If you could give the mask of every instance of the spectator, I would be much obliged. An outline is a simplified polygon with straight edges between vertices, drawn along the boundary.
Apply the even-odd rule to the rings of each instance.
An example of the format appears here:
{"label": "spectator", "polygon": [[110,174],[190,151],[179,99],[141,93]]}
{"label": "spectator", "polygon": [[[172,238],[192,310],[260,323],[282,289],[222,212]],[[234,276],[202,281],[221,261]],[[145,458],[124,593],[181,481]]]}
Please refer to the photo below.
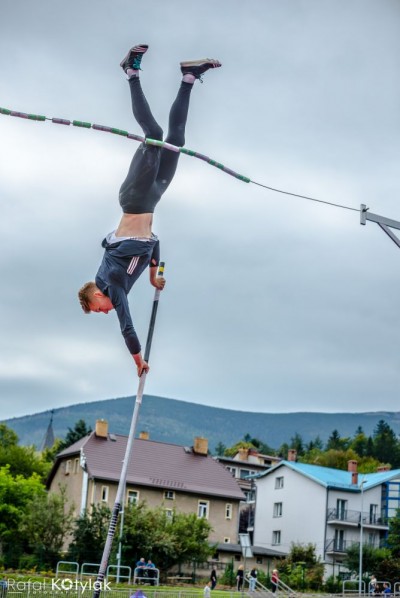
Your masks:
{"label": "spectator", "polygon": [[257,569],[255,568],[253,568],[250,572],[249,584],[249,588],[251,592],[255,591],[256,584],[258,573]]}
{"label": "spectator", "polygon": [[211,596],[211,581],[208,581],[205,587],[204,588],[203,593],[203,597],[206,598],[210,598]]}
{"label": "spectator", "polygon": [[155,579],[157,576],[155,569],[156,568],[154,563],[149,559],[146,566],[147,568],[146,570],[150,585],[155,585]]}
{"label": "spectator", "polygon": [[279,577],[278,570],[276,569],[274,569],[272,573],[271,580],[271,589],[273,593],[275,593],[278,587],[279,581]]}
{"label": "spectator", "polygon": [[243,589],[244,573],[244,569],[243,565],[240,565],[238,569],[236,578],[237,586],[237,591],[241,591]]}
{"label": "spectator", "polygon": [[212,590],[214,590],[217,584],[217,577],[216,570],[217,569],[213,568],[210,575],[211,589]]}
{"label": "spectator", "polygon": [[375,595],[377,592],[377,581],[375,576],[373,574],[370,578],[369,587],[369,594],[371,595]]}
{"label": "spectator", "polygon": [[386,596],[390,595],[391,593],[391,588],[389,584],[388,583],[384,583],[383,590],[383,595]]}

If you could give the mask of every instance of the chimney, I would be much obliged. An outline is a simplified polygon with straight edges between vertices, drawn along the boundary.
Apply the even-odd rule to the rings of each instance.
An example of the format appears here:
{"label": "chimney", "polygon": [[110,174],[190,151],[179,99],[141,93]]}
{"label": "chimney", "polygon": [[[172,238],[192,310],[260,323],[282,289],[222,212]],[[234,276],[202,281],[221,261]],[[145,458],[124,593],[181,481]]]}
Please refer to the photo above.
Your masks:
{"label": "chimney", "polygon": [[99,419],[101,420],[96,420],[95,433],[96,437],[104,438],[107,439],[108,437],[108,422],[103,419]]}
{"label": "chimney", "polygon": [[295,449],[289,449],[288,452],[288,461],[295,462],[296,462],[297,458],[297,450]]}
{"label": "chimney", "polygon": [[243,447],[238,449],[239,460],[242,461],[248,461],[249,451],[249,449],[247,448],[243,448]]}
{"label": "chimney", "polygon": [[193,452],[200,455],[207,456],[208,454],[208,440],[205,438],[199,437],[195,437],[194,439]]}
{"label": "chimney", "polygon": [[391,467],[391,465],[385,464],[387,465],[378,466],[376,471],[379,472],[381,472],[390,471]]}
{"label": "chimney", "polygon": [[351,484],[354,485],[358,485],[358,480],[357,461],[355,460],[349,460],[348,463],[348,472],[352,473],[351,478]]}
{"label": "chimney", "polygon": [[139,434],[139,439],[145,440],[149,440],[149,432],[145,431],[141,431]]}

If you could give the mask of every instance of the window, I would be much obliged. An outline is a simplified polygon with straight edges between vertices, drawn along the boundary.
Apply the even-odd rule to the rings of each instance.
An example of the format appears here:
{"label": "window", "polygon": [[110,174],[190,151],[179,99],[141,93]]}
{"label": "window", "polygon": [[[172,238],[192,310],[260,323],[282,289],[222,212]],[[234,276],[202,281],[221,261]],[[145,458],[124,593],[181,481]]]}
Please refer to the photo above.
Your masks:
{"label": "window", "polygon": [[279,530],[277,530],[272,532],[272,544],[275,545],[279,545],[281,542],[281,531]]}
{"label": "window", "polygon": [[282,515],[282,502],[276,502],[278,503],[274,503],[273,510],[273,517],[281,517]]}
{"label": "window", "polygon": [[209,501],[199,501],[198,504],[198,517],[200,518],[204,518],[208,519],[209,511]]}
{"label": "window", "polygon": [[263,561],[262,557],[257,557],[256,559],[256,563],[261,565],[263,562]]}
{"label": "window", "polygon": [[174,510],[166,508],[168,509],[165,509],[165,514],[166,512],[167,519],[172,520],[173,516],[173,511]]}
{"label": "window", "polygon": [[374,504],[370,504],[369,515],[369,523],[374,524],[376,524],[378,521],[378,505]]}
{"label": "window", "polygon": [[106,503],[108,502],[109,488],[108,486],[102,486],[101,493],[101,501]]}
{"label": "window", "polygon": [[71,460],[67,460],[65,464],[65,475],[69,475],[71,472],[72,465],[72,461]]}
{"label": "window", "polygon": [[372,547],[378,547],[378,543],[377,540],[378,538],[376,532],[374,532],[368,534],[368,545]]}
{"label": "window", "polygon": [[225,519],[232,519],[232,504],[227,503],[225,507]]}
{"label": "window", "polygon": [[134,490],[128,490],[127,493],[127,503],[133,505],[134,505],[138,504],[139,500],[139,492]]}
{"label": "window", "polygon": [[240,469],[240,479],[244,479],[250,475],[254,475],[255,473],[254,471],[245,469]]}
{"label": "window", "polygon": [[344,552],[345,550],[345,541],[344,530],[337,530],[336,528],[335,532],[334,545],[334,549],[335,551]]}
{"label": "window", "polygon": [[343,521],[347,520],[347,500],[341,499],[337,499],[337,517],[338,519]]}
{"label": "window", "polygon": [[234,467],[229,467],[228,465],[227,469],[235,478],[236,476],[236,468]]}
{"label": "window", "polygon": [[170,500],[174,500],[175,498],[175,492],[170,490],[168,490],[164,492],[164,498]]}
{"label": "window", "polygon": [[79,458],[76,458],[74,461],[74,469],[73,471],[75,474],[78,473],[79,469]]}
{"label": "window", "polygon": [[228,544],[229,542],[230,544],[230,538],[228,537],[224,537],[224,538],[223,542]]}
{"label": "window", "polygon": [[284,487],[284,478],[282,475],[281,477],[277,477],[275,480],[275,489],[280,489]]}

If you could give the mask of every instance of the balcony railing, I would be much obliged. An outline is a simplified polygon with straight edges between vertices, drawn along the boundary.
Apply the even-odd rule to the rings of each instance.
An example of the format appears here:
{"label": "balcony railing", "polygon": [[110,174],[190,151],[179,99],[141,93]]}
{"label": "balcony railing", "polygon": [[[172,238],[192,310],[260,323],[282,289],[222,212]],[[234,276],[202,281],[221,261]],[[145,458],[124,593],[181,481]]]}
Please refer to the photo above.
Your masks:
{"label": "balcony railing", "polygon": [[[330,538],[332,539],[327,539],[325,549],[326,553],[343,553],[352,546],[358,546],[361,544],[359,542],[352,540],[342,540],[338,538]],[[382,539],[376,538],[374,542],[372,542],[366,539],[363,543],[363,546],[369,546],[375,548],[381,548],[386,546],[386,541],[383,537]]]}
{"label": "balcony railing", "polygon": [[[354,510],[331,508],[327,508],[327,522],[339,521],[345,523],[360,525],[361,519],[361,512]],[[381,515],[364,512],[362,514],[362,520],[363,526],[374,526],[387,527],[388,523],[388,518]]]}

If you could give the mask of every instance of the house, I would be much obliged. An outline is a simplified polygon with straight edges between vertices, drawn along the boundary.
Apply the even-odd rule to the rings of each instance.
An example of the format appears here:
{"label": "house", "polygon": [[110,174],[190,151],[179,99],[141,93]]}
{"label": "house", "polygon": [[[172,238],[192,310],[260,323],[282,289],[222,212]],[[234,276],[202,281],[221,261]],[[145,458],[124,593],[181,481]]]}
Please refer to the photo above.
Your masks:
{"label": "house", "polygon": [[390,470],[383,468],[375,473],[358,474],[356,461],[348,461],[348,471],[295,462],[295,451],[290,451],[288,460],[283,461],[255,478],[256,495],[254,543],[259,546],[276,549],[288,554],[292,543],[315,544],[317,556],[325,563],[325,576],[341,574],[345,571],[343,563],[347,548],[354,544],[366,544],[376,547],[383,545],[388,532],[388,521],[400,506],[400,470]]}
{"label": "house", "polygon": [[[125,501],[133,503],[145,500],[149,507],[163,506],[167,514],[172,516],[173,510],[195,514],[208,520],[213,528],[210,535],[210,541],[226,543],[237,540],[239,503],[245,498],[237,483],[225,468],[208,455],[208,444],[206,439],[196,438],[193,447],[188,447],[152,441],[143,432],[140,438],[134,440],[131,460],[128,468]],[[127,443],[127,436],[110,434],[105,420],[98,420],[94,431],[66,449],[58,455],[48,478],[47,485],[50,492],[57,492],[60,484],[66,486],[68,500],[76,505],[77,514],[90,509],[92,504],[114,505],[118,484]]]}
{"label": "house", "polygon": [[[134,440],[131,460],[128,468],[125,501],[133,503],[144,501],[152,508],[161,506],[171,517],[174,510],[186,513],[194,513],[207,519],[213,527],[208,540],[217,547],[213,560],[198,567],[197,572],[206,572],[213,567],[222,570],[233,560],[239,564],[242,558],[238,538],[239,504],[245,500],[245,496],[230,472],[208,454],[208,444],[205,438],[195,438],[192,448],[150,440],[147,433],[142,433]],[[103,504],[113,508],[128,437],[109,433],[107,422],[98,420],[94,431],[58,454],[47,481],[49,492],[59,492],[60,485],[66,488],[68,500],[76,505],[76,515],[90,509],[92,504]],[[262,563],[267,568],[274,558],[283,556],[278,550],[261,548],[254,552],[254,558],[249,564]]]}
{"label": "house", "polygon": [[214,458],[226,468],[237,481],[239,485],[246,497],[246,502],[240,504],[239,519],[239,533],[249,533],[252,543],[254,532],[254,517],[255,493],[254,476],[265,471],[281,461],[279,457],[261,454],[255,448],[239,448],[236,454],[232,457],[219,456]]}

